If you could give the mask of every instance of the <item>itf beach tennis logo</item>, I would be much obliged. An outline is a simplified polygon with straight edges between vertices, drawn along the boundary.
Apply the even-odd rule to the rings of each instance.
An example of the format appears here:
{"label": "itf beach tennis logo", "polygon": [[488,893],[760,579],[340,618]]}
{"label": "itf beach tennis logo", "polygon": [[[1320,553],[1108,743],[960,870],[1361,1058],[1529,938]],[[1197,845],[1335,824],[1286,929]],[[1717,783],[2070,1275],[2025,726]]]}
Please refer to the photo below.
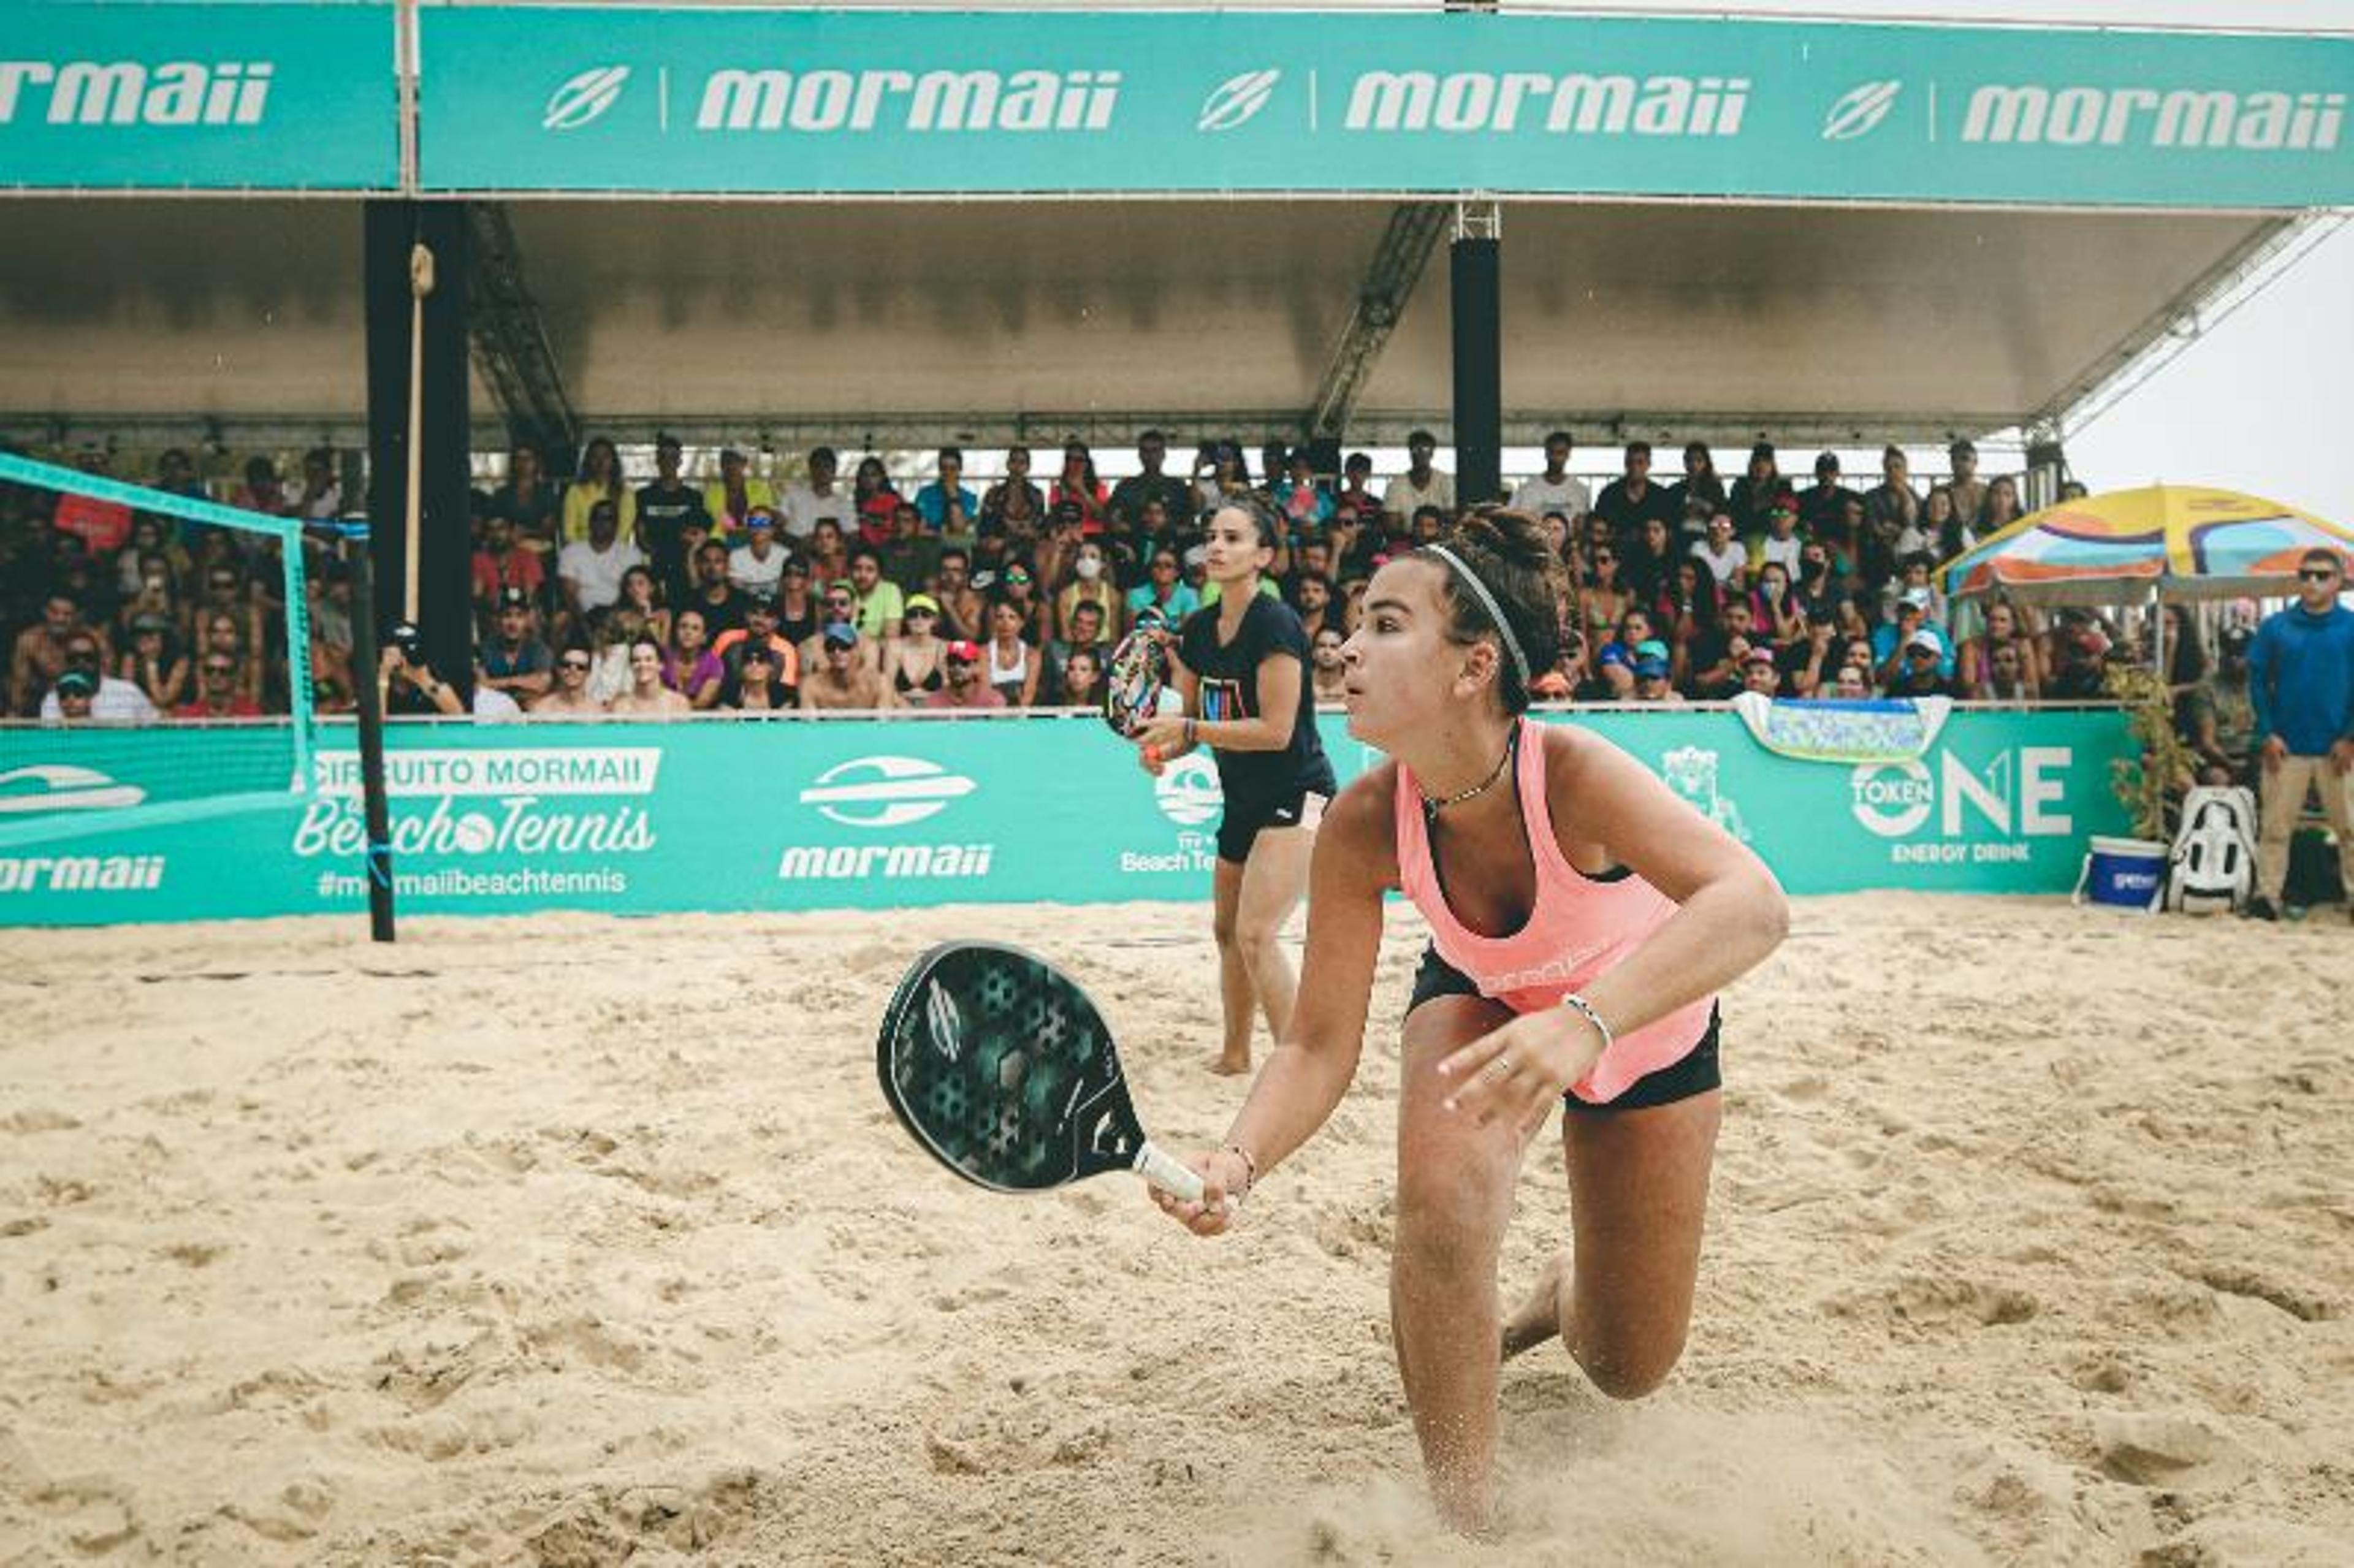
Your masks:
{"label": "itf beach tennis logo", "polygon": [[827,770],[800,794],[801,803],[812,806],[831,821],[854,827],[883,828],[898,826],[928,820],[975,789],[972,779],[948,772],[926,759],[894,756],[873,756],[842,763]]}
{"label": "itf beach tennis logo", "polygon": [[1238,74],[1219,84],[1205,99],[1197,120],[1197,130],[1207,132],[1222,132],[1235,129],[1256,118],[1270,101],[1283,73],[1275,68]]}
{"label": "itf beach tennis logo", "polygon": [[1855,140],[1870,133],[1888,117],[1903,88],[1901,79],[1862,83],[1841,96],[1827,112],[1820,134],[1823,141]]}
{"label": "itf beach tennis logo", "polygon": [[583,71],[562,84],[549,98],[543,114],[542,128],[550,131],[569,131],[585,126],[602,117],[617,101],[631,72],[628,66],[601,66]]}
{"label": "itf beach tennis logo", "polygon": [[1223,805],[1223,794],[1213,758],[1197,753],[1168,766],[1154,781],[1155,803],[1165,817],[1179,827],[1197,827],[1218,816]]}

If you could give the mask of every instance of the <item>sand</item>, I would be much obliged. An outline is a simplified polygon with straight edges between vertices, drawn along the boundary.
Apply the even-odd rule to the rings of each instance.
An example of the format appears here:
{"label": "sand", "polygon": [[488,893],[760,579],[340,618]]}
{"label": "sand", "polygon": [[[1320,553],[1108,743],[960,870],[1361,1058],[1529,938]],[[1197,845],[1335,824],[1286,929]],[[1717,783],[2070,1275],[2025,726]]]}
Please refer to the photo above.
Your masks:
{"label": "sand", "polygon": [[[1728,1108],[1691,1346],[1670,1386],[1638,1405],[1604,1401],[1552,1347],[1504,1373],[1505,1538],[1466,1550],[1433,1522],[1388,1349],[1385,1304],[1395,1025],[1419,930],[1393,918],[1362,1078],[1323,1136],[1262,1186],[1238,1235],[1199,1242],[1153,1213],[1127,1177],[1021,1200],[954,1182],[906,1143],[874,1089],[871,1034],[896,970],[931,938],[989,931],[1064,957],[1105,1001],[1155,1135],[1186,1148],[1222,1130],[1238,1087],[1203,1070],[1215,1044],[1206,910],[1019,908],[859,916],[411,922],[398,948],[371,948],[350,920],[5,935],[0,997],[0,1563],[2345,1563],[2354,1537],[2354,1095],[2348,1088],[2354,937],[2336,910],[2300,927],[2134,917],[2049,901],[1877,895],[1801,901],[1787,948],[1727,1000]],[[1505,1267],[1514,1295],[1567,1232],[1552,1135],[1528,1162]]]}

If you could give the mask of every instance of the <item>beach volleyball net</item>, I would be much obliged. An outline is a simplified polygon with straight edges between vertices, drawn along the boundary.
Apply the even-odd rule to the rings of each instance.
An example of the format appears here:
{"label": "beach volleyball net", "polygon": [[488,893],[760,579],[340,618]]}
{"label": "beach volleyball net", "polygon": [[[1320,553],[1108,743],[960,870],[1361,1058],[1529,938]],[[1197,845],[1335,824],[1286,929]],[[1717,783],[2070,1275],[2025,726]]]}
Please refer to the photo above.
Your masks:
{"label": "beach volleyball net", "polygon": [[301,522],[0,452],[0,517],[15,544],[9,588],[7,717],[0,723],[0,848],[292,806],[312,790],[316,735],[309,588]]}

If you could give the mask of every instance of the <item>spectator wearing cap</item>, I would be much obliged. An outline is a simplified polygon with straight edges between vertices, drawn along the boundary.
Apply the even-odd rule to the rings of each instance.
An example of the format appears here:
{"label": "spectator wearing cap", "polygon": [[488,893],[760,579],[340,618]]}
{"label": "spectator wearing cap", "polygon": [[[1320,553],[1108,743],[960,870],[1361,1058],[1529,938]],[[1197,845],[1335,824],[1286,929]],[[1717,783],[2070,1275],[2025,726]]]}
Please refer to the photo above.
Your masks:
{"label": "spectator wearing cap", "polygon": [[1761,647],[1753,647],[1744,656],[1741,664],[1742,687],[1744,692],[1774,698],[1783,694],[1783,678],[1773,651]]}
{"label": "spectator wearing cap", "polygon": [[[467,710],[459,689],[434,672],[425,655],[421,633],[412,621],[396,621],[387,631],[380,652],[378,677],[382,713],[401,716],[461,716]],[[234,650],[207,642],[200,664],[214,659],[235,667]]]}
{"label": "spectator wearing cap", "polygon": [[1795,496],[1780,492],[1768,502],[1766,508],[1766,529],[1765,535],[1750,541],[1750,566],[1753,577],[1769,563],[1780,563],[1787,576],[1794,578],[1799,571],[1806,541],[1798,533],[1798,508]]}
{"label": "spectator wearing cap", "polygon": [[1951,477],[1945,487],[1950,493],[1957,523],[1974,536],[1984,533],[1981,525],[1988,485],[1978,475],[1978,456],[1973,442],[1964,438],[1952,441],[1948,450]]}
{"label": "spectator wearing cap", "polygon": [[99,681],[87,673],[77,669],[69,669],[59,675],[43,702],[40,712],[42,722],[52,725],[82,726],[97,722],[94,710]]}
{"label": "spectator wearing cap", "polygon": [[[746,642],[733,664],[720,701],[724,708],[742,712],[767,713],[796,705],[780,677],[781,673],[774,651],[763,642]],[[802,683],[798,703],[802,709],[811,707],[809,681]]]}
{"label": "spectator wearing cap", "polygon": [[767,506],[755,506],[745,519],[737,545],[730,550],[728,574],[730,584],[750,599],[765,601],[773,599],[790,553],[779,541],[779,522],[776,513]]}
{"label": "spectator wearing cap", "polygon": [[120,657],[117,677],[139,688],[159,712],[172,712],[189,693],[193,673],[189,661],[178,646],[170,615],[149,609],[133,615],[129,622],[129,646]]}
{"label": "spectator wearing cap", "polygon": [[938,687],[925,693],[920,702],[927,709],[1002,709],[1008,705],[1005,696],[983,679],[981,646],[970,641],[960,639],[947,642],[944,649],[944,683]]}
{"label": "spectator wearing cap", "polygon": [[1944,672],[1949,652],[1945,641],[1935,631],[1925,626],[1909,632],[1883,680],[1887,696],[1914,699],[1958,694],[1953,682]]}
{"label": "spectator wearing cap", "polygon": [[739,529],[756,508],[765,508],[774,514],[779,500],[769,481],[751,474],[748,458],[742,450],[731,448],[721,451],[719,477],[704,487],[704,510],[722,535]]}
{"label": "spectator wearing cap", "polygon": [[[818,629],[796,646],[801,669],[811,673],[824,668],[827,660],[823,634],[827,627],[846,622],[855,628],[857,601],[853,585],[846,578],[828,584],[817,599]],[[871,663],[878,673],[883,669],[881,640],[863,639],[855,645],[858,657]]]}
{"label": "spectator wearing cap", "polygon": [[481,646],[476,663],[476,683],[501,691],[524,705],[547,692],[554,683],[553,659],[549,650],[535,633],[533,610],[528,596],[518,587],[501,590],[493,637]]}
{"label": "spectator wearing cap", "polygon": [[944,652],[948,641],[939,635],[940,606],[931,594],[918,592],[907,597],[901,634],[883,649],[884,666],[895,694],[908,703],[921,702],[921,694],[939,691],[944,682]]}
{"label": "spectator wearing cap", "polygon": [[1871,641],[1876,683],[1883,689],[1891,688],[1910,666],[1908,650],[1917,636],[1925,632],[1940,651],[1939,675],[1950,674],[1951,660],[1946,641],[1930,616],[1931,599],[1927,588],[1916,587],[1900,593],[1891,620],[1872,629]]}
{"label": "spectator wearing cap", "polygon": [[862,638],[856,624],[843,620],[830,623],[820,635],[822,663],[806,674],[800,685],[799,706],[804,711],[875,711],[897,706],[892,686],[861,649]]}
{"label": "spectator wearing cap", "polygon": [[2049,636],[2050,648],[2041,693],[2046,700],[2064,702],[2095,701],[2106,697],[2105,662],[2114,641],[2102,630],[2084,618],[2063,618]]}
{"label": "spectator wearing cap", "polygon": [[1606,485],[1593,503],[1593,514],[1607,520],[1622,550],[1633,545],[1642,535],[1647,523],[1657,519],[1670,538],[1681,514],[1679,504],[1668,492],[1651,481],[1652,448],[1647,440],[1628,441],[1623,453],[1621,477]]}
{"label": "spectator wearing cap", "polygon": [[1671,665],[1663,644],[1654,641],[1642,645],[1646,651],[1639,653],[1633,664],[1634,687],[1629,701],[1650,705],[1683,705],[1686,700],[1671,684]]}
{"label": "spectator wearing cap", "polygon": [[712,640],[712,650],[732,672],[747,647],[757,645],[767,648],[770,653],[778,685],[790,695],[798,686],[803,663],[797,647],[780,632],[774,605],[769,600],[748,599],[744,627],[721,633]]}
{"label": "spectator wearing cap", "polygon": [[1844,530],[1847,504],[1851,501],[1861,503],[1861,497],[1842,483],[1840,461],[1834,451],[1820,452],[1814,462],[1814,482],[1798,495],[1799,524],[1808,538],[1829,537]]}
{"label": "spectator wearing cap", "polygon": [[1543,443],[1544,468],[1541,474],[1525,480],[1513,491],[1511,503],[1512,508],[1539,517],[1556,512],[1572,524],[1593,511],[1595,503],[1585,483],[1567,471],[1575,443],[1571,432],[1558,429],[1547,435]]}
{"label": "spectator wearing cap", "polygon": [[1456,506],[1456,490],[1453,477],[1433,466],[1437,443],[1434,435],[1424,429],[1412,431],[1407,440],[1408,467],[1405,472],[1392,479],[1383,493],[1382,510],[1408,517],[1418,508],[1426,505],[1437,507],[1444,515],[1452,516]]}
{"label": "spectator wearing cap", "polygon": [[619,507],[610,500],[598,500],[588,507],[587,539],[567,544],[557,556],[557,576],[567,613],[578,623],[610,607],[620,597],[622,576],[632,567],[645,565],[645,556],[634,543],[621,536]]}
{"label": "spectator wearing cap", "polygon": [[2354,768],[2354,613],[2339,601],[2347,587],[2345,557],[2331,548],[2306,549],[2298,563],[2296,600],[2262,621],[2248,649],[2248,687],[2261,773],[2262,818],[2255,892],[2247,911],[2257,917],[2272,918],[2285,892],[2290,841],[2309,792],[2318,793],[2326,820],[2337,842],[2340,871],[2351,914],[2354,910],[2354,814],[2349,810],[2349,771]]}
{"label": "spectator wearing cap", "polygon": [[[56,680],[61,684],[70,676],[85,677],[90,684],[90,718],[101,725],[145,725],[156,722],[162,715],[140,685],[104,674],[105,647],[94,630],[78,627],[68,633],[63,643],[63,667]],[[58,721],[64,715],[55,686],[43,699],[38,715],[45,721]]]}
{"label": "spectator wearing cap", "polygon": [[656,639],[642,636],[631,642],[629,649],[630,686],[613,699],[609,711],[616,716],[657,719],[683,718],[694,710],[690,700],[664,683],[665,651]]}
{"label": "spectator wearing cap", "polygon": [[542,556],[515,543],[512,520],[496,513],[482,519],[479,544],[472,557],[472,594],[477,609],[486,617],[494,615],[503,593],[509,588],[520,590],[535,602],[546,584],[546,568]]}
{"label": "spectator wearing cap", "polygon": [[1775,447],[1763,440],[1752,447],[1745,471],[1734,480],[1725,508],[1734,519],[1735,535],[1745,541],[1768,533],[1768,510],[1777,497],[1787,493],[1788,487],[1778,468]]}

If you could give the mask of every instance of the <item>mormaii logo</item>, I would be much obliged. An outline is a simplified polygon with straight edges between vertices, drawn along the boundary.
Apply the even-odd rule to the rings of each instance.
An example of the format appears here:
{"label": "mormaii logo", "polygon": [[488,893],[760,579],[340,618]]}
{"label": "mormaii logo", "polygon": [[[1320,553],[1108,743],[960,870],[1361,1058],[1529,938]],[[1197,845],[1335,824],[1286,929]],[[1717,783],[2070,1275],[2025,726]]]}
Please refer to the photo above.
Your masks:
{"label": "mormaii logo", "polygon": [[1165,817],[1179,827],[1196,827],[1218,815],[1223,806],[1222,789],[1213,759],[1197,752],[1169,766],[1154,781],[1155,802]]}
{"label": "mormaii logo", "polygon": [[1820,134],[1824,141],[1842,141],[1861,138],[1878,127],[1889,114],[1903,89],[1901,79],[1863,83],[1842,95],[1827,112]]}
{"label": "mormaii logo", "polygon": [[2324,152],[2339,147],[2348,95],[2341,91],[2235,91],[2127,87],[1987,85],[1975,90],[1968,101],[1960,139],[1970,143],[2274,151]]}
{"label": "mormaii logo", "polygon": [[870,132],[885,125],[915,132],[1094,132],[1110,129],[1122,80],[1121,71],[1102,69],[999,70],[938,69],[919,72],[897,69],[790,70],[730,69],[715,69],[704,81],[695,122],[696,131],[803,132]]}
{"label": "mormaii logo", "polygon": [[1238,74],[1221,83],[1205,99],[1197,120],[1197,130],[1209,132],[1220,132],[1238,128],[1257,115],[1270,101],[1282,74],[1278,69],[1268,69]]}
{"label": "mormaii logo", "polygon": [[833,821],[855,827],[887,828],[920,821],[938,813],[948,803],[974,790],[972,779],[949,773],[928,760],[896,756],[873,756],[842,763],[822,774],[798,799]]}
{"label": "mormaii logo", "polygon": [[543,115],[543,130],[570,131],[586,125],[603,116],[617,101],[631,71],[628,66],[601,66],[578,74],[561,85],[549,98]]}
{"label": "mormaii logo", "polygon": [[146,799],[143,789],[90,768],[66,764],[48,764],[25,767],[0,775],[0,816],[54,811],[111,810],[138,806]]}
{"label": "mormaii logo", "polygon": [[16,122],[20,108],[30,108],[34,93],[47,90],[41,118],[52,125],[252,126],[262,122],[275,65],[268,61],[197,63],[172,62],[153,67],[132,61],[0,59],[0,124]]}
{"label": "mormaii logo", "polygon": [[1463,71],[1441,75],[1428,70],[1371,70],[1359,75],[1351,87],[1344,125],[1349,131],[1506,133],[1534,128],[1551,134],[1734,137],[1740,134],[1751,80],[1745,77],[1649,75],[1641,79],[1619,74]]}

